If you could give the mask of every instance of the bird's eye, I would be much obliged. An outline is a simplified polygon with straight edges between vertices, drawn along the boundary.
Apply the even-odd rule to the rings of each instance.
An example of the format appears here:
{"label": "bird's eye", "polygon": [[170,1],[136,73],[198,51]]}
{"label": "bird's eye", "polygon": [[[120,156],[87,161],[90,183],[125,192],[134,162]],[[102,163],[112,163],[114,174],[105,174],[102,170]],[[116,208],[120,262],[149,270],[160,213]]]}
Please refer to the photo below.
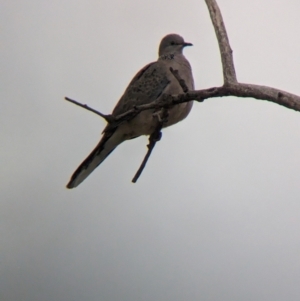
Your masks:
{"label": "bird's eye", "polygon": [[172,40],[171,45],[175,45],[175,42],[173,41]]}

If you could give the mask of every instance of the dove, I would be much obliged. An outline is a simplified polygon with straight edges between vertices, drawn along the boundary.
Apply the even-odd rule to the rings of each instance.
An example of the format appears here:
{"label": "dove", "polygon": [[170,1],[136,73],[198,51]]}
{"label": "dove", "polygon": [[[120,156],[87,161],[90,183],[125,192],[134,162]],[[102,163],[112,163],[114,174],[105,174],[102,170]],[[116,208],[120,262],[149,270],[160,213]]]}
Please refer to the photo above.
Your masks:
{"label": "dove", "polygon": [[[114,117],[126,112],[136,106],[150,103],[157,99],[160,95],[165,94],[173,95],[182,93],[182,88],[177,80],[171,72],[170,68],[177,70],[180,76],[184,81],[190,91],[194,90],[194,81],[190,64],[183,54],[183,49],[187,46],[192,46],[192,44],[187,42],[178,34],[167,34],[160,42],[157,61],[150,63],[141,69],[133,78],[113,110],[112,115]],[[157,126],[157,116],[155,116],[153,109],[142,111],[130,120],[122,122],[116,127],[112,128],[107,125],[103,132],[101,140],[90,154],[79,166],[75,171],[66,187],[71,188],[77,187],[81,183],[104,161],[115,148],[123,142],[143,135],[151,135]],[[167,127],[175,124],[183,120],[190,112],[194,101],[192,101],[172,106],[168,110],[168,118],[162,127]]]}

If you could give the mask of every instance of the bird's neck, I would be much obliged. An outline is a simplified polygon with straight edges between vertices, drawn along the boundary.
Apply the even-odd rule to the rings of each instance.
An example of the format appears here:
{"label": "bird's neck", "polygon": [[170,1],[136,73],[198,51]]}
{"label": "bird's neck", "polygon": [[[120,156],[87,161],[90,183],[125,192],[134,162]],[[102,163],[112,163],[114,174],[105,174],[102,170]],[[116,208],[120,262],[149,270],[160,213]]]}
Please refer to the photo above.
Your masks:
{"label": "bird's neck", "polygon": [[166,60],[172,60],[177,58],[183,56],[183,55],[182,51],[177,50],[177,51],[170,52],[166,52],[159,55],[159,59]]}
{"label": "bird's neck", "polygon": [[164,60],[172,60],[176,57],[174,56],[178,54],[174,53],[166,53],[161,55],[160,55],[159,59]]}

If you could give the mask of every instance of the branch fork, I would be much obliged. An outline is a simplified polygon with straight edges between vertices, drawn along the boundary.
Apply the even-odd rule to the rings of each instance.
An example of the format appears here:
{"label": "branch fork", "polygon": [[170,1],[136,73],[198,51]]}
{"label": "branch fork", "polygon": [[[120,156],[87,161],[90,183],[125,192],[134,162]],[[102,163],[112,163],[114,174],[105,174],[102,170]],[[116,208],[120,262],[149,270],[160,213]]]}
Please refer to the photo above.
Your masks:
{"label": "branch fork", "polygon": [[177,70],[170,68],[170,70],[181,86],[183,93],[176,95],[162,95],[152,103],[136,106],[124,113],[117,116],[104,114],[92,108],[85,104],[80,103],[67,97],[64,99],[70,102],[94,113],[106,120],[111,127],[116,127],[121,123],[134,117],[142,111],[152,109],[158,110],[159,114],[154,114],[158,119],[157,126],[149,138],[148,150],[140,167],[132,180],[134,184],[141,174],[146,164],[157,141],[161,140],[161,130],[167,118],[168,108],[174,105],[194,100],[202,103],[205,99],[217,97],[232,96],[248,98],[252,98],[269,101],[283,106],[296,111],[300,111],[300,96],[274,88],[265,86],[242,83],[238,82],[235,70],[232,52],[228,37],[222,16],[216,0],[205,0],[208,9],[218,42],[221,58],[223,74],[223,86],[200,90],[189,91],[184,81],[180,76]]}

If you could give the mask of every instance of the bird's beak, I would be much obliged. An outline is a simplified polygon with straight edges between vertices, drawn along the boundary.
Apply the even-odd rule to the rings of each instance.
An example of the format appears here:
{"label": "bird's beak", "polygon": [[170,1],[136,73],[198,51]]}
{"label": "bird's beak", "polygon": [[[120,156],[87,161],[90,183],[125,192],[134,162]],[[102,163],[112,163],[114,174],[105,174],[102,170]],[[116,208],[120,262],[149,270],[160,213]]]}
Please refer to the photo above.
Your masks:
{"label": "bird's beak", "polygon": [[184,42],[183,45],[183,47],[189,46],[193,46],[193,44],[192,43]]}

